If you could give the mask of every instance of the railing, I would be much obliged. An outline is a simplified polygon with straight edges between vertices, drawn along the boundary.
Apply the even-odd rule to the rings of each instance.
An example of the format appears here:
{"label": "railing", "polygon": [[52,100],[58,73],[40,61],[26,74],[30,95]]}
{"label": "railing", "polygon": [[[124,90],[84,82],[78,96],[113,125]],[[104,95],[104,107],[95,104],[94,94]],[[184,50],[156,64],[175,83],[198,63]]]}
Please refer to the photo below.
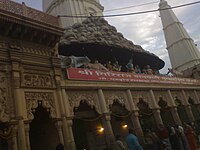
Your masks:
{"label": "railing", "polygon": [[0,10],[2,10],[16,14],[22,16],[35,20],[41,22],[53,25],[54,26],[59,26],[59,22],[57,17],[50,15],[47,14],[35,9],[28,7],[24,4],[20,4],[9,0],[0,0]]}

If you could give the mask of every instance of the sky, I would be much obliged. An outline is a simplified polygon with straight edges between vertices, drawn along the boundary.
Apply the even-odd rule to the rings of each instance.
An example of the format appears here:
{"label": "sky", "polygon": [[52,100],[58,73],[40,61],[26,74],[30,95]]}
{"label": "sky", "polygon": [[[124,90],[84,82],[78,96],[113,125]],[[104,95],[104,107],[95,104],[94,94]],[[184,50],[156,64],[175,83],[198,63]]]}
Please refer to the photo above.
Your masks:
{"label": "sky", "polygon": [[[135,44],[140,45],[146,50],[151,52],[155,54],[165,61],[165,67],[161,70],[161,73],[166,73],[168,68],[172,67],[171,66],[166,48],[166,45],[162,28],[161,20],[159,16],[159,12],[155,12],[153,13],[143,14],[137,15],[118,17],[109,18],[105,18],[110,24],[116,27],[116,29],[124,35],[124,37],[130,40]],[[150,10],[154,9],[158,9],[159,0],[100,0],[100,2],[104,7],[104,11],[105,9],[104,15],[114,14],[129,13]],[[200,4],[198,4],[180,8],[174,9],[176,15],[180,21],[184,26],[191,37],[197,45],[200,50]],[[25,5],[32,7],[36,9],[42,10],[42,0],[13,0],[21,3],[23,1],[27,4]],[[173,6],[180,5],[192,2],[196,2],[198,0],[167,0],[169,5]],[[139,7],[132,7],[132,8],[115,11],[105,11],[108,10],[131,6],[135,6],[135,5]],[[156,2],[148,5],[138,6],[142,4],[151,3],[152,2]]]}

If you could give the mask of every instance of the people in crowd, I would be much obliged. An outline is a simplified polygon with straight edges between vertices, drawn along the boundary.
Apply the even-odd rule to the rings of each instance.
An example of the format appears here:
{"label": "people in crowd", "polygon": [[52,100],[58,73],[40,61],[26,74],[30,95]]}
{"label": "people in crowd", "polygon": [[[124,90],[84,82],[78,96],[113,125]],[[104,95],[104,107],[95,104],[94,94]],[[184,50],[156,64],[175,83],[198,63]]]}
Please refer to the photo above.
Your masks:
{"label": "people in crowd", "polygon": [[124,144],[121,139],[121,136],[120,135],[116,135],[115,148],[115,150],[126,150],[126,146]]}
{"label": "people in crowd", "polygon": [[143,150],[142,146],[140,144],[136,135],[134,134],[133,129],[129,129],[129,133],[126,139],[126,140],[129,150]]}
{"label": "people in crowd", "polygon": [[189,150],[189,146],[186,136],[184,132],[184,128],[181,126],[179,125],[177,126],[180,138],[183,145],[183,149],[185,150]]}
{"label": "people in crowd", "polygon": [[195,133],[191,126],[185,123],[184,124],[184,129],[187,140],[189,144],[190,150],[197,150],[198,149],[196,140],[195,135]]}
{"label": "people in crowd", "polygon": [[148,129],[149,130],[146,130],[145,134],[146,132],[145,137],[145,149],[148,150],[158,150],[158,138],[156,134],[154,133],[156,132],[152,132],[152,131]]}
{"label": "people in crowd", "polygon": [[160,124],[158,128],[157,134],[161,142],[161,146],[163,150],[170,150],[171,149],[171,145],[169,139],[169,132],[167,128],[162,124]]}

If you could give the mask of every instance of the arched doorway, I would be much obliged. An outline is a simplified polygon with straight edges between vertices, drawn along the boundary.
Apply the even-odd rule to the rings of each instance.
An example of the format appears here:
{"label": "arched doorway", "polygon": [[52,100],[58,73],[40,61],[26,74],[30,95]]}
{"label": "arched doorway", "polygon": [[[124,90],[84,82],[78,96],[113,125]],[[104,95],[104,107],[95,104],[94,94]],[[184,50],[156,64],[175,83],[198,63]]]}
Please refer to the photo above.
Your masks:
{"label": "arched doorway", "polygon": [[111,116],[111,123],[114,135],[116,136],[118,134],[122,136],[122,140],[126,140],[125,139],[128,133],[128,128],[133,128],[133,126],[130,118],[131,114],[127,109],[116,101],[110,106],[111,113],[112,111]]}
{"label": "arched doorway", "polygon": [[161,109],[160,108],[160,113],[163,123],[165,126],[172,125],[175,123],[173,119],[173,117],[171,113],[170,107],[168,105],[166,101],[165,102],[161,96],[159,99],[158,105],[159,105]]}
{"label": "arched doorway", "polygon": [[139,109],[139,117],[141,126],[144,132],[147,129],[155,129],[156,125],[155,120],[153,114],[153,110],[149,108],[148,102],[147,104],[141,97],[139,100],[139,103],[137,105]]}
{"label": "arched doorway", "polygon": [[76,148],[78,150],[100,150],[106,148],[106,145],[105,134],[100,132],[99,133],[99,129],[103,127],[101,121],[101,119],[102,115],[98,114],[94,108],[89,106],[85,101],[81,101],[79,106],[78,108],[74,108],[73,130],[74,140],[75,140]]}
{"label": "arched doorway", "polygon": [[0,150],[9,150],[9,142],[8,141],[11,137],[11,130],[7,124],[2,122],[0,122]]}
{"label": "arched doorway", "polygon": [[30,124],[30,134],[29,132],[30,140],[30,144],[31,150],[55,150],[56,146],[59,142],[59,137],[54,122],[50,117],[50,113],[44,108],[42,106],[38,104],[38,106],[33,113],[34,117],[34,118]]}
{"label": "arched doorway", "polygon": [[180,99],[177,98],[179,97],[175,97],[175,103],[177,107],[177,109],[180,119],[182,122],[183,124],[184,122],[189,123],[190,122],[186,111],[185,108],[185,107],[182,103]]}

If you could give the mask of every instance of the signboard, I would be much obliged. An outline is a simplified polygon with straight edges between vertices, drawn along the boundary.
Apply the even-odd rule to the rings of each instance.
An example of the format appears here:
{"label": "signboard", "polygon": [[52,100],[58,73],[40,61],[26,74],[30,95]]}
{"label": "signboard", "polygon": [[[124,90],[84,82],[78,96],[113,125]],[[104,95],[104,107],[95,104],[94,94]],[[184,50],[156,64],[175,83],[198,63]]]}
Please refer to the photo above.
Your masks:
{"label": "signboard", "polygon": [[140,74],[136,74],[124,72],[103,71],[99,70],[94,70],[79,68],[67,68],[67,73],[68,79],[75,80],[95,81],[100,81],[119,82],[130,82],[149,83],[156,83],[173,84],[177,84],[196,85],[200,85],[200,81],[195,79],[185,78],[172,77],[166,76],[152,75]]}

